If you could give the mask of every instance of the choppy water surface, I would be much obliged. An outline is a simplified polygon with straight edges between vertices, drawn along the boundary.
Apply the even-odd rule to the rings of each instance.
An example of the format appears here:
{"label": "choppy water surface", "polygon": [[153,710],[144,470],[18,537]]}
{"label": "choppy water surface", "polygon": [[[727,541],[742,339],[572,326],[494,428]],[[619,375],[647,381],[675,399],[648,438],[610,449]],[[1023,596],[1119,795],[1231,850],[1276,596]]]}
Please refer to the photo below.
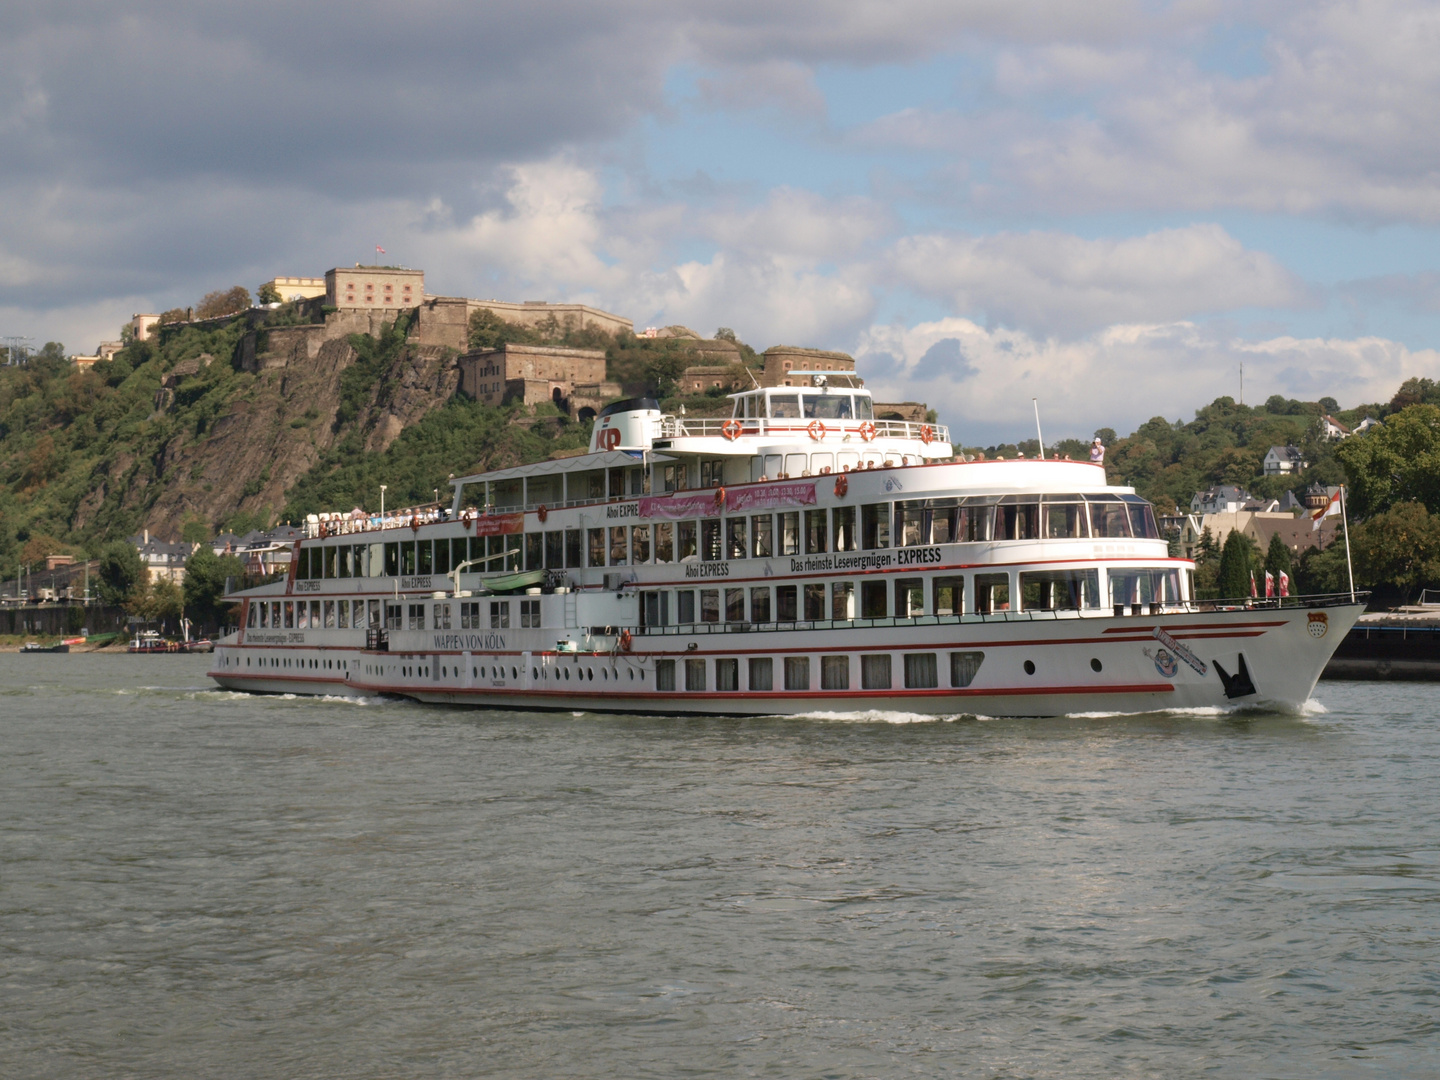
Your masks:
{"label": "choppy water surface", "polygon": [[468,712],[406,704],[247,697],[204,689],[205,657],[2,656],[0,671],[0,1075],[20,1077],[1272,1076],[1427,1077],[1440,1073],[1440,711],[1435,690],[1419,685],[1321,684],[1314,715],[1088,717],[1038,721],[840,717],[710,720]]}

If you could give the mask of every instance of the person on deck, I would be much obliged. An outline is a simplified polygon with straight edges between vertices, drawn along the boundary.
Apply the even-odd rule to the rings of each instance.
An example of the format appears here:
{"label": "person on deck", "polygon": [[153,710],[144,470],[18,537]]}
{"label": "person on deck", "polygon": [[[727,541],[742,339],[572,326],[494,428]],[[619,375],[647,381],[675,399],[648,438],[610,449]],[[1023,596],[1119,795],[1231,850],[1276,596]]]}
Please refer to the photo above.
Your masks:
{"label": "person on deck", "polygon": [[1097,464],[1104,464],[1105,448],[1099,436],[1094,439],[1090,452],[1090,462]]}

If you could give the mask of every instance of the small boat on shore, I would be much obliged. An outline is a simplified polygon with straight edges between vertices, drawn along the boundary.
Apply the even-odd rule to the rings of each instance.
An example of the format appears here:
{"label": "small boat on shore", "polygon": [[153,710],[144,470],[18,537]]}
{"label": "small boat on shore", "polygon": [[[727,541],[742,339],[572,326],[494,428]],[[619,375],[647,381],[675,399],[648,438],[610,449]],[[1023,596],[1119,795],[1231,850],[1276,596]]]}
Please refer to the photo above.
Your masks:
{"label": "small boat on shore", "polygon": [[162,638],[158,632],[151,630],[143,630],[138,632],[127,648],[127,653],[176,653],[184,651],[184,646],[179,643]]}
{"label": "small boat on shore", "polygon": [[29,654],[38,653],[69,653],[69,644],[64,642],[46,646],[43,646],[36,642],[27,642],[27,643],[21,647],[20,652]]}
{"label": "small boat on shore", "polygon": [[215,646],[213,640],[206,638],[188,640],[183,643],[183,650],[188,653],[213,653]]}

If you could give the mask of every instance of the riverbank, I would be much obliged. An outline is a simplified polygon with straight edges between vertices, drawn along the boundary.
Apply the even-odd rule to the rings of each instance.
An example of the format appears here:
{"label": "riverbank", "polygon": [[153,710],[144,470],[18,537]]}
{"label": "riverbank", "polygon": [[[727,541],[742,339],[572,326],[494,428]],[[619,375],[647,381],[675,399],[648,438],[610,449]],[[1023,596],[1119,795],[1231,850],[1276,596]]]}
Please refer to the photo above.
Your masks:
{"label": "riverbank", "polygon": [[42,646],[49,647],[64,641],[70,641],[70,653],[91,652],[123,652],[128,642],[123,634],[114,633],[98,635],[77,643],[73,635],[18,635],[8,634],[0,635],[0,653],[18,653],[26,643],[34,642]]}

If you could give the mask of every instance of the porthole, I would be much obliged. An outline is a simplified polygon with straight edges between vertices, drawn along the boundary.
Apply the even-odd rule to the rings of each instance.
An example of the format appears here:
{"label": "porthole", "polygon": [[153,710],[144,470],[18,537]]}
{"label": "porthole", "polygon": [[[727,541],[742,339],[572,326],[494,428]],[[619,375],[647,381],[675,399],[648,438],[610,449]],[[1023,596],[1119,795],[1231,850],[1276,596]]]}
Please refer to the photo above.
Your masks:
{"label": "porthole", "polygon": [[593,673],[593,668],[589,668],[587,671],[587,676],[589,681],[593,681],[594,676]]}
{"label": "porthole", "polygon": [[532,679],[535,679],[539,677],[538,668],[532,667]]}
{"label": "porthole", "polygon": [[569,682],[570,676],[570,672],[567,668],[564,673],[565,675],[565,679]]}
{"label": "porthole", "polygon": [[602,681],[608,680],[608,673],[607,669],[602,669]]}
{"label": "porthole", "polygon": [[633,681],[634,677],[634,669],[628,669],[628,673],[629,679]]}
{"label": "porthole", "polygon": [[518,668],[512,666],[511,672],[512,672],[511,676],[512,680],[518,680]]}
{"label": "porthole", "polygon": [[1030,660],[1026,660],[1023,665],[1026,675],[1034,675],[1036,668],[1034,662]]}
{"label": "porthole", "polygon": [[1097,673],[1101,672],[1103,667],[1102,662],[1097,658],[1092,658],[1090,661],[1090,666],[1093,671]]}

